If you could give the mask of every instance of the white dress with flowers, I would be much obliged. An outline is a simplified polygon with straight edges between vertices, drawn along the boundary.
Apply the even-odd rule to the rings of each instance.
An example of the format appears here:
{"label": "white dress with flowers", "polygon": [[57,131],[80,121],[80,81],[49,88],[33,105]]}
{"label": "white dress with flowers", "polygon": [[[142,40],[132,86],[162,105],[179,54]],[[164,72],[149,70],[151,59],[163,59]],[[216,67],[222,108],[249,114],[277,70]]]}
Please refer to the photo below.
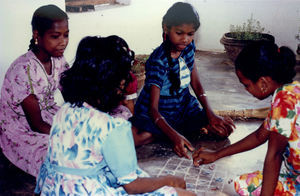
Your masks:
{"label": "white dress with flowers", "polygon": [[[65,103],[54,117],[49,140],[48,154],[41,168],[38,178],[35,193],[41,192],[41,195],[128,195],[122,186],[131,182],[140,177],[149,177],[147,173],[140,169],[137,164],[137,161],[131,129],[131,124],[126,120],[119,118],[114,118],[105,113],[99,111],[84,103],[83,107],[72,107],[69,103]],[[171,187],[165,186],[155,191],[141,195],[177,195],[175,189]]]}

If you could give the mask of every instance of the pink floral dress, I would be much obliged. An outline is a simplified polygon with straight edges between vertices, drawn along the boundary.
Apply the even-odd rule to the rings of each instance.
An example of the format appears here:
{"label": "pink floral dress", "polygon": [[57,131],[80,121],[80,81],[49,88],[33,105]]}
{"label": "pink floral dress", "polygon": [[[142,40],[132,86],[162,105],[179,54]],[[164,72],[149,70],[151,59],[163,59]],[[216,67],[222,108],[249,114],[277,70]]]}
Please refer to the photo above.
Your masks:
{"label": "pink floral dress", "polygon": [[0,146],[4,155],[15,165],[26,172],[36,177],[47,150],[49,136],[47,135],[32,131],[27,121],[20,103],[30,94],[34,94],[37,97],[40,107],[43,120],[51,125],[53,116],[59,108],[54,101],[54,92],[58,89],[60,74],[69,67],[64,58],[65,57],[55,58],[51,58],[52,62],[52,71],[51,75],[46,74],[44,67],[32,51],[29,51],[15,60],[9,68],[5,76],[1,92],[0,107]]}
{"label": "pink floral dress", "polygon": [[[285,167],[281,170],[274,195],[300,195],[300,124],[300,120],[299,116],[300,112],[300,83],[296,81],[294,82],[283,86],[277,89],[274,93],[270,112],[264,122],[264,127],[268,130],[276,132],[288,138],[288,144],[283,155]],[[240,176],[235,182],[235,190],[241,195],[251,195],[253,196],[260,195],[263,175],[261,171],[258,171]]]}

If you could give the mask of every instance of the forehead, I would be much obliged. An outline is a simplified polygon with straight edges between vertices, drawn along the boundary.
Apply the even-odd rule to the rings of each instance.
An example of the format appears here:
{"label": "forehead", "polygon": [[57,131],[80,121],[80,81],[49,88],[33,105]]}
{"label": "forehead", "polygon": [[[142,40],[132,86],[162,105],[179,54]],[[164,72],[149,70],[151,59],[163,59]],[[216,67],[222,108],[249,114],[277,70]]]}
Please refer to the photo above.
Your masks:
{"label": "forehead", "polygon": [[68,26],[68,20],[61,20],[53,22],[51,28],[46,31],[48,32],[62,32],[62,31],[64,32],[69,31]]}
{"label": "forehead", "polygon": [[189,32],[195,31],[194,25],[192,24],[183,24],[181,25],[173,26],[172,25],[171,30],[178,30],[182,31]]}

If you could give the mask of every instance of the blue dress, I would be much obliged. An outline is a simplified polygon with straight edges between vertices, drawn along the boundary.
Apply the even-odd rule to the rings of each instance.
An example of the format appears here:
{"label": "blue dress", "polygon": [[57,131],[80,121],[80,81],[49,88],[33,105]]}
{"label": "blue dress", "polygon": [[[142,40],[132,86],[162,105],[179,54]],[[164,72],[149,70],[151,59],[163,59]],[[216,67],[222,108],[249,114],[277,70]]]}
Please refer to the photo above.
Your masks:
{"label": "blue dress", "polygon": [[[114,118],[105,113],[95,109],[86,103],[81,107],[72,107],[69,103],[65,103],[54,117],[49,140],[48,153],[38,175],[35,193],[41,193],[41,195],[128,195],[122,186],[131,182],[140,177],[149,177],[147,173],[140,169],[137,164],[137,161],[131,129],[131,124],[126,120],[119,118]],[[177,195],[175,188],[165,186],[151,193],[141,194],[144,195]]]}
{"label": "blue dress", "polygon": [[[130,119],[133,125],[139,129],[157,134],[163,134],[154,123],[149,113],[150,101],[150,89],[153,84],[159,88],[160,88],[159,111],[161,114],[172,127],[184,134],[184,133],[201,128],[208,123],[206,116],[198,101],[190,92],[189,87],[191,79],[190,80],[191,73],[194,67],[194,62],[195,46],[193,41],[182,51],[179,57],[175,59],[171,59],[172,62],[172,66],[169,65],[168,58],[165,49],[165,44],[164,42],[157,48],[152,53],[146,63],[146,78],[144,87],[139,96],[135,106],[135,110],[133,118]],[[170,70],[174,70],[180,77],[180,88],[176,94],[170,93],[171,82],[169,78]]]}

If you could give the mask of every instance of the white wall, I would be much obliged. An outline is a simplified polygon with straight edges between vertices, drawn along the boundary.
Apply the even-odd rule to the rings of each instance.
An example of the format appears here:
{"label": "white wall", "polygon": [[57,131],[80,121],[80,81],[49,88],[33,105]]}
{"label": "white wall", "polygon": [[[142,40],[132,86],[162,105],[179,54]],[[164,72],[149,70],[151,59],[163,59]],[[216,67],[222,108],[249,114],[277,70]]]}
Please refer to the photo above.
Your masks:
{"label": "white wall", "polygon": [[223,45],[221,45],[219,41],[224,33],[229,31],[229,25],[240,25],[247,21],[253,13],[253,18],[260,21],[261,26],[265,27],[266,32],[271,33],[275,38],[275,42],[279,45],[285,45],[296,51],[298,43],[295,38],[296,35],[300,26],[300,0],[186,0],[190,3],[198,10],[200,18],[201,25],[197,39],[197,48],[204,50],[220,49],[223,50]]}
{"label": "white wall", "polygon": [[[263,26],[275,36],[276,42],[280,45],[286,45],[296,50],[297,43],[294,37],[297,33],[300,25],[300,0],[185,0],[195,6],[198,11],[200,16],[201,26],[196,36],[196,44],[198,49],[203,50],[224,50],[219,41],[222,35],[229,30],[229,24],[240,24],[248,19],[252,12],[255,19],[259,20]],[[123,37],[128,43],[131,49],[138,54],[148,54],[161,43],[162,38],[161,21],[163,16],[167,10],[176,0],[131,0],[131,4],[127,6],[121,6],[92,12],[82,13],[68,13],[69,17],[70,38],[69,45],[65,52],[65,56],[68,61],[72,62],[76,51],[77,45],[81,38],[88,35],[96,35],[107,36],[113,34]],[[1,0],[0,13],[0,86],[1,88],[4,76],[7,69],[14,59],[27,51],[31,35],[31,28],[30,24],[32,15],[35,9],[42,5],[53,3],[65,10],[64,0],[18,0],[13,2],[10,0]]]}

